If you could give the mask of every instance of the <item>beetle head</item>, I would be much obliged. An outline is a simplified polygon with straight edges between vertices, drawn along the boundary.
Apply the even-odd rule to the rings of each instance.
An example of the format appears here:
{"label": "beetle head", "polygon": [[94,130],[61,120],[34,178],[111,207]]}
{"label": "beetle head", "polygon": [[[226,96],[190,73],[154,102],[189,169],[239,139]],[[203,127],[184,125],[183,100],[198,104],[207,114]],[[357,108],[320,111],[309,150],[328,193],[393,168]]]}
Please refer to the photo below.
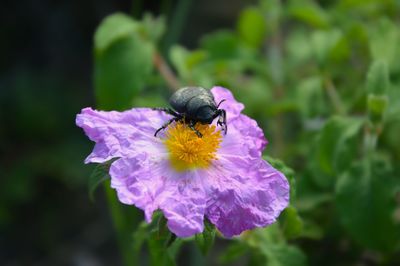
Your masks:
{"label": "beetle head", "polygon": [[203,124],[211,124],[215,117],[216,110],[214,109],[210,106],[203,106],[197,111],[196,115],[196,119],[197,121],[202,123]]}

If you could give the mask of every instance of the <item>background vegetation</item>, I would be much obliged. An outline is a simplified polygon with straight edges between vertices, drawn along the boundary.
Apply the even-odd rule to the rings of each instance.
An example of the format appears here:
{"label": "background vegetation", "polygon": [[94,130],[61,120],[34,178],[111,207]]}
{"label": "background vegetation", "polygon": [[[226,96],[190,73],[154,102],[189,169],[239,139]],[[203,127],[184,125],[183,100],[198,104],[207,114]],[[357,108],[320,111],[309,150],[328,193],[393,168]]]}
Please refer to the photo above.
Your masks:
{"label": "background vegetation", "polygon": [[[171,265],[176,261],[180,265],[400,265],[400,104],[400,2],[393,0],[329,0],[189,1],[161,1],[154,3],[139,1],[102,1],[90,2],[67,1],[56,4],[49,1],[8,3],[0,12],[2,25],[0,93],[0,175],[0,265]],[[141,211],[119,204],[112,189],[94,189],[105,176],[104,167],[85,166],[82,162],[93,146],[74,124],[75,115],[84,107],[91,106],[107,110],[146,106],[166,106],[168,97],[176,87],[194,85],[210,88],[217,84],[229,88],[246,107],[245,113],[258,121],[269,141],[264,158],[284,172],[292,184],[292,202],[274,226],[245,233],[231,241],[215,236],[212,228],[192,239],[169,242],[161,224],[143,225]]]}

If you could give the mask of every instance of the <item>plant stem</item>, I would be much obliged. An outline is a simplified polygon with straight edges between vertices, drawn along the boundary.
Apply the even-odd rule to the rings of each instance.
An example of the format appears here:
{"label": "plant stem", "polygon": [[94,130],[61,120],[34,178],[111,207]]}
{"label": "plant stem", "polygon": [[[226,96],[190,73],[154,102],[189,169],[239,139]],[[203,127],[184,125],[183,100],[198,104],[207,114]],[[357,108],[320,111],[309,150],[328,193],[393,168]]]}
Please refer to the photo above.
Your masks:
{"label": "plant stem", "polygon": [[382,131],[382,125],[380,124],[377,125],[372,123],[373,122],[368,121],[365,125],[364,130],[364,153],[367,157],[371,157],[375,151],[378,139]]}
{"label": "plant stem", "polygon": [[166,82],[170,90],[174,91],[180,88],[180,83],[172,70],[162,56],[158,51],[156,51],[153,58],[153,62],[155,66],[155,67]]}
{"label": "plant stem", "polygon": [[138,261],[136,257],[135,259],[133,248],[133,241],[132,234],[135,227],[135,223],[129,219],[126,214],[123,210],[123,206],[121,204],[118,200],[115,194],[115,190],[111,188],[109,182],[105,182],[104,187],[108,204],[109,209],[113,222],[117,237],[119,247],[122,257],[124,266],[134,266],[138,265]]}
{"label": "plant stem", "polygon": [[325,88],[327,92],[328,96],[332,103],[335,109],[338,114],[343,115],[346,113],[345,110],[344,106],[337,91],[335,86],[330,78],[326,78],[324,81]]}

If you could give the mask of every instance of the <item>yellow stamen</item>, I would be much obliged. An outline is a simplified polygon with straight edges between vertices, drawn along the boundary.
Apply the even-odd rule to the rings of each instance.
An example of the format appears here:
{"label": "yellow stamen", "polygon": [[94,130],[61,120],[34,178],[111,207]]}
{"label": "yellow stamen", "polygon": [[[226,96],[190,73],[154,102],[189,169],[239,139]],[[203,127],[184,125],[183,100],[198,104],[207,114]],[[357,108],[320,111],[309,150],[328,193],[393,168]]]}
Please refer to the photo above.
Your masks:
{"label": "yellow stamen", "polygon": [[169,127],[164,140],[164,144],[165,144],[169,153],[171,165],[178,171],[200,168],[207,168],[210,164],[212,160],[216,159],[216,152],[220,145],[222,138],[220,131],[216,131],[216,127],[213,125],[204,125],[199,123],[194,126],[202,135],[202,137],[198,137],[194,131],[187,125],[179,122]]}

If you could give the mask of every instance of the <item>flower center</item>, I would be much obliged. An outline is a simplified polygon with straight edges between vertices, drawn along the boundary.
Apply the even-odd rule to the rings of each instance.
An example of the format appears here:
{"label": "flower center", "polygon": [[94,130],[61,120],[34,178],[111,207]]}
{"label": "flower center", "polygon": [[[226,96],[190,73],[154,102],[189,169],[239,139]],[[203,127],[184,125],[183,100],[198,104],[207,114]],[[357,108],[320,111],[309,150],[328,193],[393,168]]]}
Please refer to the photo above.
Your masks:
{"label": "flower center", "polygon": [[165,144],[169,153],[171,165],[178,171],[181,171],[199,168],[207,168],[213,159],[216,159],[216,152],[220,145],[222,138],[220,131],[215,131],[216,127],[213,125],[205,125],[198,123],[194,126],[202,135],[202,137],[198,137],[195,132],[184,123],[179,122],[168,127],[164,141]]}

